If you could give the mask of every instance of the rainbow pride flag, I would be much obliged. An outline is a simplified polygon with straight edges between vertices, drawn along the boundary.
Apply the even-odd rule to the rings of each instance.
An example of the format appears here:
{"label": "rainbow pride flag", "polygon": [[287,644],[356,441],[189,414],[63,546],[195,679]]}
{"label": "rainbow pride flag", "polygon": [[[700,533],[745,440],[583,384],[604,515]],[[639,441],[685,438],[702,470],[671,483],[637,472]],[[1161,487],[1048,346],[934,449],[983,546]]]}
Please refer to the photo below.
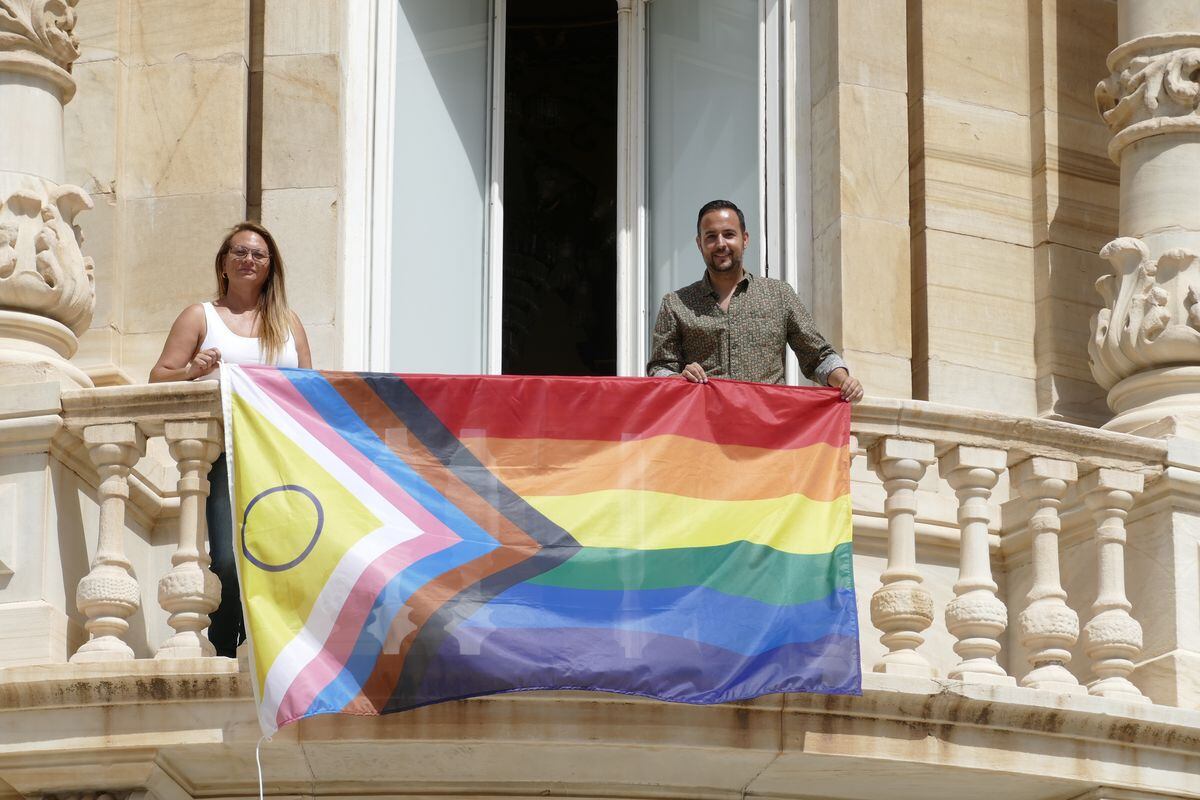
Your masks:
{"label": "rainbow pride flag", "polygon": [[721,703],[777,692],[859,693],[861,680],[852,565],[848,466],[849,406],[831,389],[802,389],[723,381],[699,385],[664,379],[391,375],[225,366],[222,375],[241,586],[261,725],[267,734],[294,720],[325,713],[380,714],[489,693],[533,689],[601,690],[690,703]]}

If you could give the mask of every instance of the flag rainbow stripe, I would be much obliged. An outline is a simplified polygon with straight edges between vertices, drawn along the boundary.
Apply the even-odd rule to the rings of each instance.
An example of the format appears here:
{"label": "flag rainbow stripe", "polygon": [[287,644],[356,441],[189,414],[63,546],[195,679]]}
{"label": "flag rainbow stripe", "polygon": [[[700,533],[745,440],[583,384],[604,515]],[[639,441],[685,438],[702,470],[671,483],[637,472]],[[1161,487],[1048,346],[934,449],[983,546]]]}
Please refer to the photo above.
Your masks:
{"label": "flag rainbow stripe", "polygon": [[493,692],[544,688],[605,690],[694,703],[715,703],[782,691],[859,692],[858,623],[853,588],[848,464],[849,408],[831,391],[714,381],[702,386],[652,379],[384,375],[244,367],[224,370],[239,564],[262,728],[268,732],[297,719],[323,713],[377,714]]}

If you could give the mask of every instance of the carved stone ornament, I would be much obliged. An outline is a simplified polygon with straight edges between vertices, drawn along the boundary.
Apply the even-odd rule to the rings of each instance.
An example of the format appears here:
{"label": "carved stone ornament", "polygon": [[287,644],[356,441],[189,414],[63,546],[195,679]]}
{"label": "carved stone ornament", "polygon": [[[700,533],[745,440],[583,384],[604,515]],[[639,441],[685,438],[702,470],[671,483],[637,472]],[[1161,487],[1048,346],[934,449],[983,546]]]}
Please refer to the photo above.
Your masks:
{"label": "carved stone ornament", "polygon": [[870,606],[872,621],[877,627],[886,627],[893,618],[904,617],[906,623],[919,622],[921,631],[930,626],[934,618],[934,606],[931,593],[922,586],[893,585],[885,586],[873,594]]}
{"label": "carved stone ornament", "polygon": [[1146,36],[1126,43],[1114,50],[1107,59],[1111,75],[1096,86],[1095,95],[1097,107],[1114,136],[1109,145],[1109,156],[1119,163],[1121,151],[1132,142],[1153,135],[1185,130],[1200,131],[1200,33],[1178,33]]}
{"label": "carved stone ornament", "polygon": [[1018,620],[1022,634],[1022,641],[1028,646],[1030,641],[1047,638],[1064,638],[1073,641],[1079,636],[1079,625],[1078,616],[1075,611],[1065,606],[1045,604],[1041,605],[1032,605],[1021,613]]}
{"label": "carved stone ornament", "polygon": [[1133,237],[1121,237],[1107,244],[1100,252],[1113,266],[1113,273],[1102,276],[1095,285],[1105,304],[1092,321],[1092,333],[1089,343],[1089,361],[1097,383],[1107,390],[1126,377],[1145,370],[1174,365],[1200,363],[1200,254],[1181,249],[1172,249],[1153,260],[1145,243]]}
{"label": "carved stone ornament", "polygon": [[74,95],[75,85],[69,71],[71,63],[80,55],[78,40],[74,33],[76,0],[0,0],[0,63],[5,71],[29,74],[49,80],[60,90],[64,103]]}
{"label": "carved stone ornament", "polygon": [[27,312],[54,319],[67,327],[78,337],[90,324],[94,308],[94,261],[81,252],[82,233],[73,223],[79,211],[92,208],[92,200],[81,188],[30,178],[22,187],[0,202],[0,307]]}
{"label": "carved stone ornament", "polygon": [[989,634],[997,636],[1005,630],[1008,620],[1007,609],[1003,602],[994,596],[981,592],[957,597],[948,602],[945,609],[947,628],[954,632],[962,629],[967,636],[976,635],[976,631],[985,631]]}

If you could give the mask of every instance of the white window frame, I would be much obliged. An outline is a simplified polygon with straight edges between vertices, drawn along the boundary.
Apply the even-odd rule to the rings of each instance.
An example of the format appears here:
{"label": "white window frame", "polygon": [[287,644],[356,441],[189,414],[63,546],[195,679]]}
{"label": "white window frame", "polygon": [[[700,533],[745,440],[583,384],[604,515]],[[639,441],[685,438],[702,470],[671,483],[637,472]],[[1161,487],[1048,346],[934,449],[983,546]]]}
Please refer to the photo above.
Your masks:
{"label": "white window frame", "polygon": [[[347,4],[343,52],[344,141],[343,208],[340,243],[343,278],[341,283],[342,365],[345,369],[386,371],[390,364],[391,218],[394,131],[396,0],[358,0]],[[759,84],[760,216],[757,225],[765,266],[771,275],[789,281],[810,308],[813,293],[809,113],[809,0],[759,0],[760,76]],[[614,0],[617,6],[618,50],[617,327],[617,374],[641,376],[646,359],[647,332],[657,299],[648,298],[646,207],[647,83],[646,28],[649,0]],[[505,0],[492,0],[489,157],[488,225],[484,300],[480,312],[485,318],[484,362],[487,373],[500,374],[503,294],[503,159]],[[794,383],[799,370],[789,354],[788,381]]]}

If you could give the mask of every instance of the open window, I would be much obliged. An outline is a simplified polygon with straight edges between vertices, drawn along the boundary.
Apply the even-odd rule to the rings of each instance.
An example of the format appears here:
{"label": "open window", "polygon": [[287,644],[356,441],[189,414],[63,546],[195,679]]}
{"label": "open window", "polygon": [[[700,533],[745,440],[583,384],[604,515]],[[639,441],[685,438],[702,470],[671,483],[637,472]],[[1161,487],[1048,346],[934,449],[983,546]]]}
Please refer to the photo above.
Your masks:
{"label": "open window", "polygon": [[807,68],[796,82],[797,42],[806,43],[807,4],[798,0],[445,0],[378,0],[374,217],[386,223],[370,252],[370,367],[406,372],[639,375],[645,362],[648,333],[662,293],[698,279],[703,267],[693,244],[696,209],[715,196],[733,200],[745,210],[752,239],[746,268],[792,281],[804,298],[808,295],[807,134],[795,125],[795,108],[807,109]]}

